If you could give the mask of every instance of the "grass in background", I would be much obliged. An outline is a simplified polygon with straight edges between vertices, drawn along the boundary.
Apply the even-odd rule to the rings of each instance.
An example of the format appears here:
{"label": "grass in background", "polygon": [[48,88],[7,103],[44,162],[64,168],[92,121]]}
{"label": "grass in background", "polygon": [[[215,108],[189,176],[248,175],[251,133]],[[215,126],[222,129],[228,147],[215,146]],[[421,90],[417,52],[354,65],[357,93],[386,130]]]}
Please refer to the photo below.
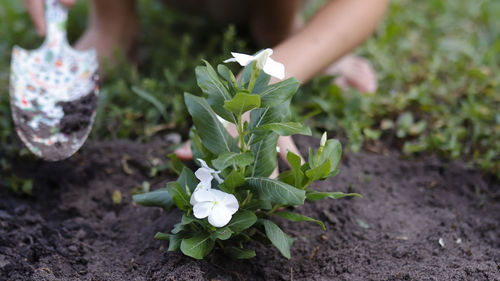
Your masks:
{"label": "grass in background", "polygon": [[[371,149],[382,143],[400,148],[407,155],[435,153],[450,158],[462,158],[500,176],[500,85],[500,28],[497,18],[500,13],[500,1],[434,0],[428,1],[392,0],[385,19],[375,34],[357,53],[371,60],[378,73],[380,88],[374,95],[362,95],[354,91],[342,91],[331,83],[331,77],[318,77],[304,86],[296,99],[294,111],[309,113],[308,122],[319,130],[327,129],[347,138],[350,150],[357,151],[364,147]],[[142,30],[138,37],[137,66],[125,63],[109,74],[106,82],[102,85],[97,118],[91,139],[124,138],[146,140],[152,135],[175,130],[185,134],[189,125],[182,98],[183,91],[197,91],[194,69],[204,57],[212,63],[220,63],[233,50],[244,52],[255,50],[250,44],[251,40],[235,27],[214,25],[199,17],[185,15],[164,7],[159,1],[140,0],[139,10]],[[0,107],[0,154],[16,151],[21,147],[13,131],[8,101],[8,83],[10,52],[14,43],[26,48],[35,48],[41,43],[22,7],[21,1],[0,0]],[[86,21],[86,1],[81,1],[71,13],[69,29],[70,41],[74,41],[83,31]],[[324,0],[316,0],[307,6],[305,15],[310,16]]]}

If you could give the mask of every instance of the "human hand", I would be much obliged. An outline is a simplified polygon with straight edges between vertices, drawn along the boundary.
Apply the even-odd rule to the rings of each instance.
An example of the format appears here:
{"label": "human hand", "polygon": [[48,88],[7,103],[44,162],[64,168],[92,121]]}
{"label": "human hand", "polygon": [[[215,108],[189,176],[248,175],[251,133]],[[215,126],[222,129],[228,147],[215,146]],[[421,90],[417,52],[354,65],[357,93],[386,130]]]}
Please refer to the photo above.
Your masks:
{"label": "human hand", "polygon": [[[41,36],[45,36],[46,32],[45,12],[44,5],[44,0],[24,0],[24,5],[26,9],[30,15],[40,37]],[[65,5],[66,7],[71,8],[76,2],[76,0],[59,0],[61,4]]]}

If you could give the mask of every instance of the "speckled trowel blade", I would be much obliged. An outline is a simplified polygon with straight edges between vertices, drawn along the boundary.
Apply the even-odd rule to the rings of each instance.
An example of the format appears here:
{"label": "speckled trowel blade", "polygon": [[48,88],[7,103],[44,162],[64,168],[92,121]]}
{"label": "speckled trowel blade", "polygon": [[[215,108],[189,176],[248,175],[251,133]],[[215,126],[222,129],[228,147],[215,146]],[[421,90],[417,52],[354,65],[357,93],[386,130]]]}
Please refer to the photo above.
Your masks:
{"label": "speckled trowel blade", "polygon": [[16,46],[12,54],[10,84],[10,96],[12,113],[17,132],[20,138],[33,153],[46,160],[57,161],[64,159],[72,155],[82,146],[91,130],[96,110],[98,90],[97,78],[98,64],[96,50],[76,51],[70,47],[66,38],[66,30],[67,12],[66,8],[60,5],[58,0],[45,0],[47,25],[47,36],[44,43],[39,49],[28,51]]}

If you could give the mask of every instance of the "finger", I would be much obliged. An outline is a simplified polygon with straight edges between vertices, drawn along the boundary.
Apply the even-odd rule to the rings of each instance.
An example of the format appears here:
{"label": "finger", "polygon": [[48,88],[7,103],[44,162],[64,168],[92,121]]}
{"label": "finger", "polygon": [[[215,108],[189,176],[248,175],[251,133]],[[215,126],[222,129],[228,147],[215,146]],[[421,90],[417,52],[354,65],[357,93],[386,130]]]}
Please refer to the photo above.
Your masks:
{"label": "finger", "polygon": [[193,159],[193,157],[191,149],[190,141],[186,141],[182,146],[174,151],[178,158],[184,161],[188,161]]}
{"label": "finger", "polygon": [[288,136],[280,136],[278,140],[277,144],[279,148],[279,155],[288,166],[289,164],[286,158],[288,151],[289,151],[297,155],[301,158],[301,164],[305,163],[305,161],[293,140],[292,137]]}
{"label": "finger", "polygon": [[37,31],[40,36],[44,36],[46,32],[46,25],[44,13],[44,2],[41,0],[24,0],[24,3],[27,10],[31,17]]}

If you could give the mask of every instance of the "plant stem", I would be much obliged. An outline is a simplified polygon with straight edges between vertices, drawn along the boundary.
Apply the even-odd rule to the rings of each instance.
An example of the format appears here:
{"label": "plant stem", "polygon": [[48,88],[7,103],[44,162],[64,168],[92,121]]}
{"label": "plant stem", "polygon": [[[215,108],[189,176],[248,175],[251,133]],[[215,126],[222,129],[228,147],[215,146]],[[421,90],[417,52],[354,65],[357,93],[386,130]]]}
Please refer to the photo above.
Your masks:
{"label": "plant stem", "polygon": [[251,76],[248,88],[249,93],[252,93],[252,91],[255,85],[257,79],[260,73],[260,68],[259,70],[256,66],[256,63],[253,63],[252,75]]}
{"label": "plant stem", "polygon": [[237,127],[238,133],[240,140],[240,147],[242,152],[246,152],[247,150],[244,138],[245,135],[243,131],[243,122],[242,117],[240,114],[238,117],[237,123],[238,121]]}
{"label": "plant stem", "polygon": [[265,215],[270,216],[274,213],[280,208],[284,205],[278,204],[277,204],[271,209],[273,210],[271,210]]}

